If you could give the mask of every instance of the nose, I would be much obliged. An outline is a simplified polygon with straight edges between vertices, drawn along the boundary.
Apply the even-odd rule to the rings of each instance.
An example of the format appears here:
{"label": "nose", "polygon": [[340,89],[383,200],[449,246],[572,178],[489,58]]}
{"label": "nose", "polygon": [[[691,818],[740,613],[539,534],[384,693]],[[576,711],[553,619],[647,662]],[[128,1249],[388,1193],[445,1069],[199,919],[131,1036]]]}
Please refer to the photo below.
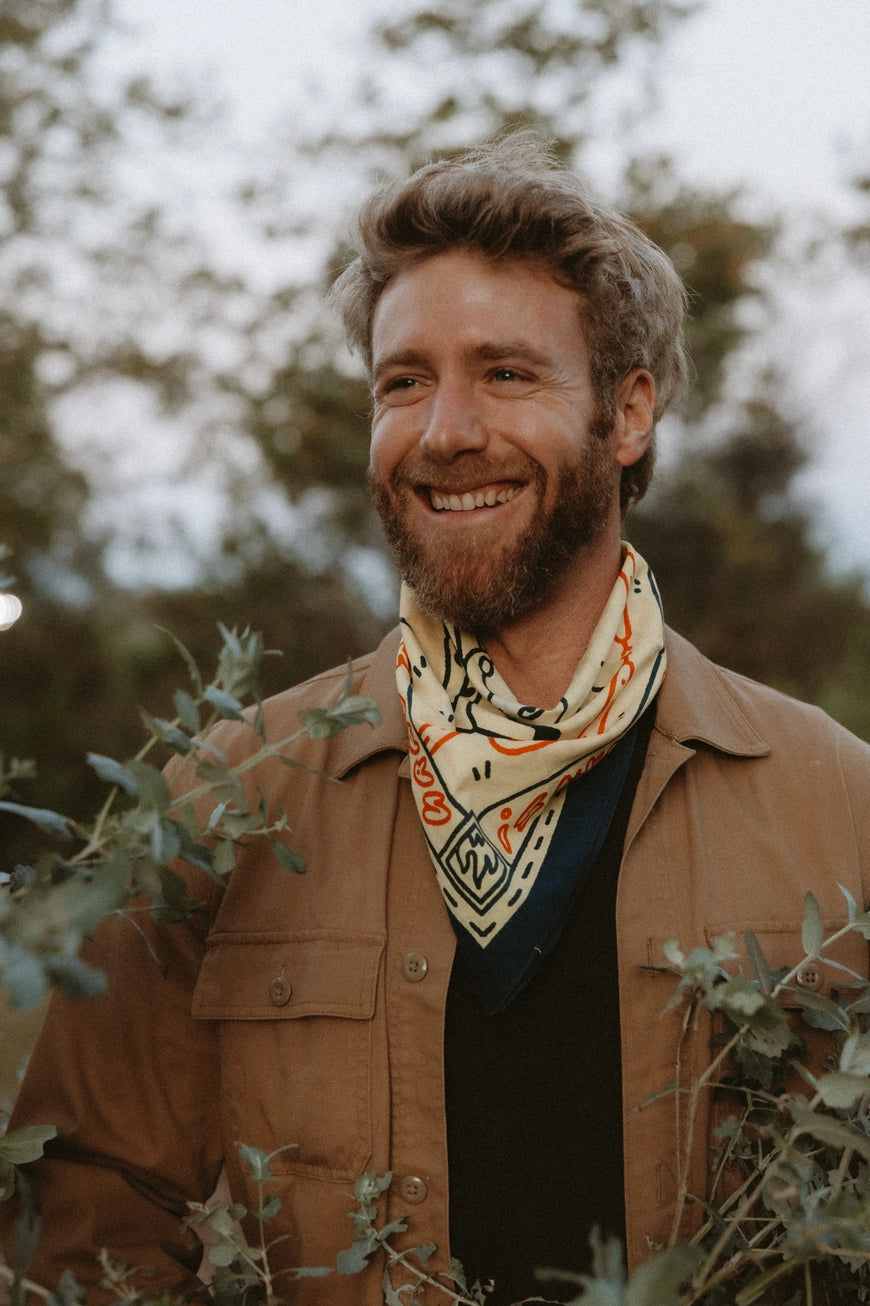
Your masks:
{"label": "nose", "polygon": [[430,402],[426,423],[420,442],[422,451],[430,457],[444,461],[450,461],[465,452],[482,450],[487,442],[486,427],[478,408],[471,386],[441,379]]}

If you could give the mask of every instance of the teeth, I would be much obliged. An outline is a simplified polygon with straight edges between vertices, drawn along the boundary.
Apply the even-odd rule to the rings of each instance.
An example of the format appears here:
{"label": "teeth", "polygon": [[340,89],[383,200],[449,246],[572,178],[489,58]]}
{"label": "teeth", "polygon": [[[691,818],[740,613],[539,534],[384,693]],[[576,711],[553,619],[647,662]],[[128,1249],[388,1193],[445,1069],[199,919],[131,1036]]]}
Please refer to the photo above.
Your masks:
{"label": "teeth", "polygon": [[433,508],[438,511],[466,512],[485,507],[490,507],[511,501],[519,491],[520,487],[514,486],[497,490],[491,488],[486,491],[465,492],[459,495],[430,490],[430,501]]}

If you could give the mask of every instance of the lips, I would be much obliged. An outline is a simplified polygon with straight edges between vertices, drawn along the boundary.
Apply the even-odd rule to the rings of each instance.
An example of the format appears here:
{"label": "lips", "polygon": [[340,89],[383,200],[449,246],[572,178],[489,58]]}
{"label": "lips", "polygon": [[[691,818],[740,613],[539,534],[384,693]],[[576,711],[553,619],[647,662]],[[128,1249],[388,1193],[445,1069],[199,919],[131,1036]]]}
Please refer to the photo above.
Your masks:
{"label": "lips", "polygon": [[429,486],[428,492],[429,502],[434,510],[440,512],[468,512],[510,502],[523,489],[519,484],[481,487],[459,493],[436,489]]}

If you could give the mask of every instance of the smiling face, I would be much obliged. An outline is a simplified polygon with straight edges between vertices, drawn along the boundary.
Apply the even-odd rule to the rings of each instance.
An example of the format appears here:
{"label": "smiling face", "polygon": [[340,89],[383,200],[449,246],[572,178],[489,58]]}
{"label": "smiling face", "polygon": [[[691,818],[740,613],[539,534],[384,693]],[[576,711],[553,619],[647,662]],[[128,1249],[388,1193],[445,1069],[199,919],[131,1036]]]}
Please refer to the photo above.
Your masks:
{"label": "smiling face", "polygon": [[629,458],[615,431],[601,431],[575,293],[557,284],[546,269],[525,261],[496,262],[470,251],[452,250],[411,267],[388,284],[377,305],[372,331],[374,407],[369,485],[400,570],[424,608],[434,616],[480,634],[499,631],[532,612],[563,589],[582,582],[584,569],[601,548],[617,557],[619,534],[619,483],[622,466],[640,456],[642,448]]}

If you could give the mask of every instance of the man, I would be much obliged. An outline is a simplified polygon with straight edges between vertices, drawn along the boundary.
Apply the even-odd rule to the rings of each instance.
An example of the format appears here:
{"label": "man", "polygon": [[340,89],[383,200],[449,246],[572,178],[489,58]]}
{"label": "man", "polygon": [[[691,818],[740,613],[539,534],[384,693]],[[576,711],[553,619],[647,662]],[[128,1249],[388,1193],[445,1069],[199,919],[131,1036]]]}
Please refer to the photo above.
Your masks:
{"label": "man", "polygon": [[[535,1265],[585,1268],[591,1227],[625,1237],[633,1264],[671,1234],[687,1135],[689,1190],[705,1190],[709,1102],[690,1131],[680,1127],[681,1094],[644,1101],[705,1062],[705,1039],[684,1043],[680,1012],[664,1012],[674,981],[663,969],[662,945],[671,935],[690,946],[751,925],[774,966],[799,956],[802,894],[812,886],[826,920],[843,916],[837,880],[865,902],[870,750],[821,714],[713,666],[665,627],[649,567],[621,538],[623,514],[649,483],[654,422],[683,387],[682,286],[667,259],[630,222],[590,201],[580,184],[522,137],[437,165],[377,194],[361,213],[359,256],[339,281],[335,298],[373,379],[370,487],[403,576],[400,629],[354,668],[357,690],[381,704],[382,724],[299,746],[296,759],[342,780],[329,786],[311,770],[266,763],[246,775],[251,794],[289,812],[308,874],[287,875],[265,844],[243,847],[226,893],[188,876],[206,912],[190,925],[153,927],[165,979],[121,921],[106,928],[98,951],[111,975],[108,995],[77,1008],[55,1002],[12,1124],[54,1120],[61,1137],[34,1172],[41,1185],[47,1247],[32,1273],[50,1283],[66,1264],[87,1281],[101,1245],[174,1285],[198,1258],[178,1226],[187,1201],[207,1198],[224,1164],[234,1199],[256,1205],[234,1141],[270,1151],[282,1208],[271,1227],[273,1269],[331,1264],[351,1236],[349,1191],[363,1171],[393,1174],[380,1219],[407,1223],[395,1246],[435,1245],[429,1272],[445,1276],[455,1255],[471,1279],[493,1279],[500,1306],[536,1292]],[[358,1275],[278,1280],[275,1288],[293,1303],[380,1303],[382,1263]],[[265,705],[268,734],[287,734],[300,709],[329,699],[345,671],[325,675]],[[252,728],[227,722],[212,741],[235,764],[256,746]]]}

